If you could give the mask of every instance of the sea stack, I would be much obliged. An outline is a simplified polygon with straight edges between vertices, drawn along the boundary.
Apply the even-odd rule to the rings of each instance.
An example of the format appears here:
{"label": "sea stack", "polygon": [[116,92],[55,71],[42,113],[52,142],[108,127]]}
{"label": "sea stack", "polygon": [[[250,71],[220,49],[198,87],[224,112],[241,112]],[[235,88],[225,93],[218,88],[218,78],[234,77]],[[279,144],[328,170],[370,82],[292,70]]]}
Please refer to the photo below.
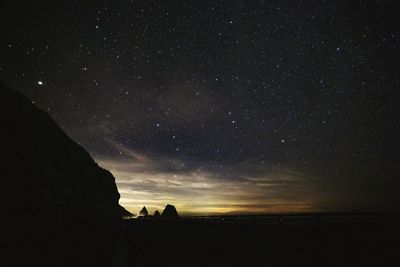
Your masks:
{"label": "sea stack", "polygon": [[148,212],[145,206],[140,210],[139,215],[140,213],[140,215],[145,217],[148,216]]}
{"label": "sea stack", "polygon": [[163,212],[162,211],[161,217],[166,218],[179,218],[179,217],[178,213],[176,209],[173,205],[167,204]]}

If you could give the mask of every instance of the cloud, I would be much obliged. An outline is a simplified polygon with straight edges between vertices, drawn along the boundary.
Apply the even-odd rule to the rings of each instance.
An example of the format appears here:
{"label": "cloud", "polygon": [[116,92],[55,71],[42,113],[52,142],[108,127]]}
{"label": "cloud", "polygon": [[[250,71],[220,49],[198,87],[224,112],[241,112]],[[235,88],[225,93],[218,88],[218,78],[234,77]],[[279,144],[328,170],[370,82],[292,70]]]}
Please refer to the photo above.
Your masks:
{"label": "cloud", "polygon": [[162,210],[166,203],[175,204],[180,212],[186,214],[250,213],[277,212],[293,212],[314,211],[318,209],[318,200],[315,193],[318,189],[318,185],[309,177],[298,171],[285,167],[262,167],[253,162],[245,162],[233,165],[228,165],[221,168],[210,162],[191,162],[186,166],[182,166],[183,162],[178,159],[145,155],[109,139],[108,142],[126,155],[124,159],[101,157],[96,158],[101,166],[110,170],[116,178],[116,182],[121,195],[120,203],[136,214],[144,204],[151,212],[156,209]]}
{"label": "cloud", "polygon": [[152,213],[155,209],[162,210],[167,203],[176,205],[180,213],[191,214],[250,213],[319,211],[324,209],[334,197],[331,190],[324,190],[324,186],[327,182],[318,177],[288,165],[280,165],[262,164],[255,158],[231,163],[173,157],[148,151],[144,152],[133,149],[128,145],[118,140],[110,129],[110,125],[106,123],[101,123],[87,132],[86,136],[80,136],[88,139],[94,132],[101,132],[101,146],[104,151],[92,150],[92,155],[101,166],[111,171],[116,178],[116,182],[121,196],[120,203],[135,214],[145,205]]}

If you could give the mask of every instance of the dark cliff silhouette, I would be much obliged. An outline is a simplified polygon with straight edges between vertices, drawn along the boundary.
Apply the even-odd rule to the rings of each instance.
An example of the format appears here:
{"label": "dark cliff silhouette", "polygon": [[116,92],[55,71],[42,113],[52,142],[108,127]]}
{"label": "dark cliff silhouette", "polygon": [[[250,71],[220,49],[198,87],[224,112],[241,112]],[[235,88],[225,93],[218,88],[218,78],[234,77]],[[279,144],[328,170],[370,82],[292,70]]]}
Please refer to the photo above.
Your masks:
{"label": "dark cliff silhouette", "polygon": [[176,209],[173,205],[167,204],[161,215],[161,217],[166,218],[179,218],[179,217],[178,213]]}
{"label": "dark cliff silhouette", "polygon": [[153,216],[156,218],[160,217],[160,212],[157,210],[156,209]]}
{"label": "dark cliff silhouette", "polygon": [[124,207],[120,206],[120,213],[123,218],[132,218],[136,215],[132,213],[125,209]]}
{"label": "dark cliff silhouette", "polygon": [[[107,265],[112,260],[115,237],[121,217],[128,212],[118,204],[119,196],[113,175],[108,171],[99,167],[85,150],[66,135],[57,125],[52,118],[33,104],[28,98],[0,83],[1,115],[1,151],[2,155],[1,168],[1,212],[9,232],[5,241],[14,265],[42,266],[56,264],[52,266],[73,265],[77,266],[86,262],[96,266]],[[20,253],[23,257],[11,256],[15,252]]]}

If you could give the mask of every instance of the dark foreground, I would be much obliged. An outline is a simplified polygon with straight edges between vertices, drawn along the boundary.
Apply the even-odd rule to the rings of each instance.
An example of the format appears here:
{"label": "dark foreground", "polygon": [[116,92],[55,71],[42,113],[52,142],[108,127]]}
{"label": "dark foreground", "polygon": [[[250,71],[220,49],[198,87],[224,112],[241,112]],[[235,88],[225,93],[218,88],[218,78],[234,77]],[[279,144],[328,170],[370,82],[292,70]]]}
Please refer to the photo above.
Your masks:
{"label": "dark foreground", "polygon": [[125,238],[121,239],[116,260],[114,266],[400,266],[400,245],[399,216],[354,216],[300,217],[264,217],[260,219],[251,217],[236,217],[193,219],[184,219],[176,221],[130,220],[124,223]]}
{"label": "dark foreground", "polygon": [[3,225],[4,232],[1,236],[1,248],[0,266],[58,267],[77,266],[115,267],[140,266],[336,266],[400,266],[400,216],[376,215],[378,216],[331,216],[239,217],[199,218],[172,220],[157,220],[137,219],[106,223],[100,220],[64,220],[56,222],[53,217],[46,221],[22,220],[12,225]]}

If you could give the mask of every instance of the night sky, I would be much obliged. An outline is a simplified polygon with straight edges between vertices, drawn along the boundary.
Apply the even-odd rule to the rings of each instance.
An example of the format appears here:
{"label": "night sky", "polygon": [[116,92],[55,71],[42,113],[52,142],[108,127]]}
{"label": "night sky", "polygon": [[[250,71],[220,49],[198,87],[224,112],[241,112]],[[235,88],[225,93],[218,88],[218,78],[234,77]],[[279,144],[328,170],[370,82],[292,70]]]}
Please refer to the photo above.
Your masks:
{"label": "night sky", "polygon": [[89,151],[99,165],[110,170],[116,178],[123,206],[135,213],[145,204],[151,212],[169,203],[176,205],[179,212],[190,214],[342,211],[399,211],[400,166],[399,119],[400,106],[399,25],[400,4],[395,1],[119,1],[72,1],[5,1],[1,3],[0,79],[26,95],[37,105],[51,115],[67,134]]}

